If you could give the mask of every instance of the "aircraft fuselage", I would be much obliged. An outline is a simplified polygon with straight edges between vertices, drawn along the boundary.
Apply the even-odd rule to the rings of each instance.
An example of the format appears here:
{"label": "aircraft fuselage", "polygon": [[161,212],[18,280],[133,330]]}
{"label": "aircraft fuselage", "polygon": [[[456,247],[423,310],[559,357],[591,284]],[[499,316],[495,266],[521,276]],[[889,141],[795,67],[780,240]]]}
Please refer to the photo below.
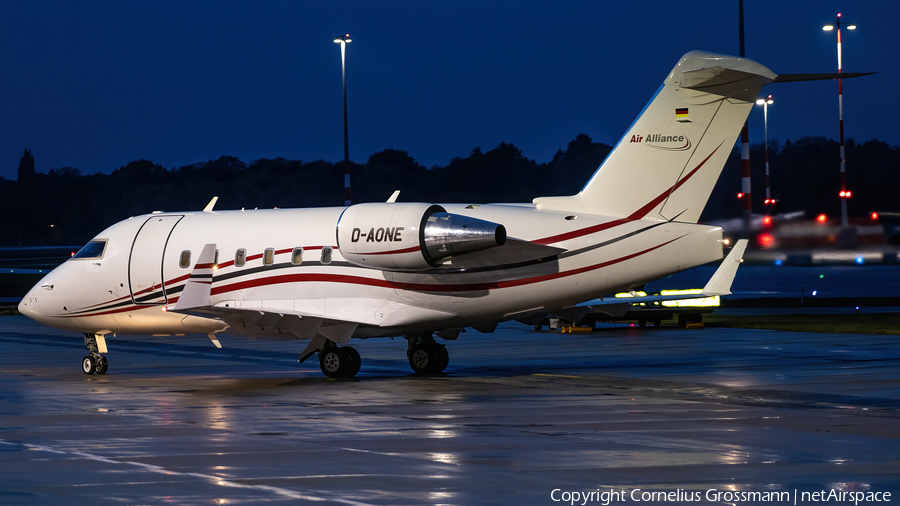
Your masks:
{"label": "aircraft fuselage", "polygon": [[[212,280],[211,301],[215,304],[317,315],[330,320],[360,322],[353,337],[392,336],[485,324],[569,306],[722,258],[721,228],[691,224],[578,215],[537,210],[531,205],[445,205],[446,212],[502,224],[511,239],[562,248],[566,251],[552,257],[482,266],[455,265],[453,256],[438,267],[422,271],[384,270],[357,266],[345,261],[336,237],[337,224],[348,207],[153,214],[133,217],[114,225],[96,237],[107,242],[101,258],[72,258],[47,275],[23,300],[22,310],[33,318],[58,328],[88,333],[155,334],[212,333],[226,328],[221,320],[163,311],[177,302],[203,245],[214,242],[219,256]],[[394,234],[415,234],[416,230],[388,230],[373,228],[371,241],[395,241]],[[284,334],[280,329],[255,322],[243,331],[253,334]],[[296,249],[302,247],[302,258],[297,258]]]}

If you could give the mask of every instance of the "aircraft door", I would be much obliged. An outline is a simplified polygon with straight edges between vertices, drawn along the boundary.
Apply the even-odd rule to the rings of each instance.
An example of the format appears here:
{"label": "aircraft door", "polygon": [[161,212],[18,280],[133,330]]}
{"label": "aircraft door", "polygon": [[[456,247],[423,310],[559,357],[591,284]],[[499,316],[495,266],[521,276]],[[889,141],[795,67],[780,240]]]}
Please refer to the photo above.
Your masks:
{"label": "aircraft door", "polygon": [[129,287],[132,299],[135,304],[164,304],[168,302],[164,288],[163,267],[166,245],[173,229],[184,216],[154,216],[148,219],[140,229],[137,234],[131,249],[129,260]]}

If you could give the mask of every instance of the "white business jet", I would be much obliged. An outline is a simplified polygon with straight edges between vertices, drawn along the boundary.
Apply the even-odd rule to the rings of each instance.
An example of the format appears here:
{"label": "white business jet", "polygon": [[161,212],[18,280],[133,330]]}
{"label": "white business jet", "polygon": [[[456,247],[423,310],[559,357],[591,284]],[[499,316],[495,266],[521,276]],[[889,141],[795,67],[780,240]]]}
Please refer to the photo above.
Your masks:
{"label": "white business jet", "polygon": [[[683,56],[601,166],[576,196],[536,198],[531,204],[449,205],[397,202],[396,192],[386,203],[367,203],[333,208],[215,211],[212,202],[201,212],[160,212],[129,218],[103,231],[75,255],[41,280],[18,305],[22,314],[57,328],[83,333],[89,353],[82,362],[85,374],[107,372],[107,334],[206,334],[218,347],[217,332],[229,331],[253,337],[309,340],[300,361],[318,353],[321,369],[328,377],[354,377],[361,365],[359,353],[346,344],[352,339],[398,336],[407,338],[409,363],[416,373],[438,373],[448,365],[448,351],[433,338],[455,339],[465,327],[491,332],[498,322],[551,313],[610,293],[634,290],[649,281],[723,258],[722,228],[696,224],[740,130],[763,86],[777,79],[769,69],[749,59],[695,51]],[[744,246],[738,244],[703,295],[726,294]]]}

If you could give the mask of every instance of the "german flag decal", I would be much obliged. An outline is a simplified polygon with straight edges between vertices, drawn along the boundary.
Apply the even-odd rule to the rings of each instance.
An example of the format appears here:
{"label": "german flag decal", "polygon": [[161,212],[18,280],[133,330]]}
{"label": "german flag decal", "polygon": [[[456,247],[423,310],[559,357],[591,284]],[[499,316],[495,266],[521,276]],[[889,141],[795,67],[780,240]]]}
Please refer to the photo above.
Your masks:
{"label": "german flag decal", "polygon": [[676,118],[680,119],[684,119],[688,118],[689,114],[689,112],[688,108],[676,108],[675,110],[675,114]]}

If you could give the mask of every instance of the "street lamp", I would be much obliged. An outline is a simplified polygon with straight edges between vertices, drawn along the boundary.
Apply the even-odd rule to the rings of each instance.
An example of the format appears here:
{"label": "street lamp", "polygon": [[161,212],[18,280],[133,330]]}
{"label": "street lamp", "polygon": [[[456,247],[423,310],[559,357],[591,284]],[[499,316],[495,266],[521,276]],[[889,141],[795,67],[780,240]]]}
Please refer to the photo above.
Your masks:
{"label": "street lamp", "polygon": [[[848,232],[847,199],[851,197],[851,192],[847,189],[846,182],[846,161],[844,139],[843,110],[842,93],[842,79],[839,78],[839,112],[840,134],[841,181],[841,190],[839,194],[841,201],[841,237],[844,242],[848,242],[847,238]],[[836,29],[837,37],[837,51],[838,73],[842,73],[841,36],[841,13],[838,12],[835,25],[830,24],[823,26],[823,31],[831,31]],[[856,24],[849,24],[845,26],[849,30],[856,30]],[[850,239],[849,242],[855,242]]]}
{"label": "street lamp", "polygon": [[765,148],[765,172],[766,194],[764,204],[767,205],[774,205],[776,200],[771,197],[770,186],[770,173],[768,153],[767,115],[767,111],[768,105],[774,104],[773,103],[772,95],[768,95],[768,97],[764,99],[758,99],[756,102],[757,105],[762,105],[764,108]]}
{"label": "street lamp", "polygon": [[343,92],[343,115],[344,137],[344,204],[348,206],[352,203],[351,195],[350,176],[349,151],[347,110],[347,95],[345,65],[345,59],[346,45],[351,42],[349,34],[335,36],[334,43],[340,44],[341,52]]}

